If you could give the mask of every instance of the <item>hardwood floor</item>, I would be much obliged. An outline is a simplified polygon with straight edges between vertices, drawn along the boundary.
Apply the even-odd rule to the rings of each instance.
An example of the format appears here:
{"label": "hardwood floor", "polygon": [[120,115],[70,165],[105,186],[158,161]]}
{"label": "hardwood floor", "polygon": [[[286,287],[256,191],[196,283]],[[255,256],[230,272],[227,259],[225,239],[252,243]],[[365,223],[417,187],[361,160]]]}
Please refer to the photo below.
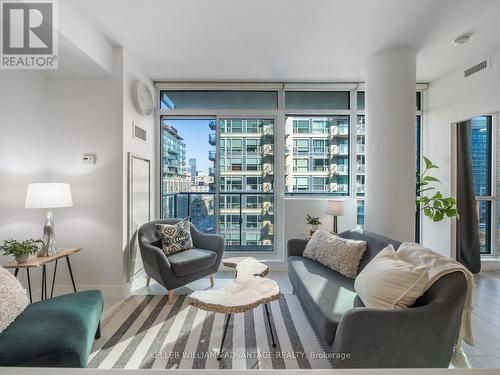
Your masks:
{"label": "hardwood floor", "polygon": [[483,272],[476,276],[476,286],[473,298],[473,307],[472,320],[473,332],[475,343],[474,348],[465,344],[463,348],[466,353],[473,368],[500,368],[500,271],[495,272]]}
{"label": "hardwood floor", "polygon": [[[475,340],[475,347],[464,344],[463,348],[473,368],[500,368],[500,271],[495,272],[484,272],[476,276],[476,286],[473,299],[474,307],[472,318],[473,332]],[[134,294],[152,294],[165,295],[167,290],[152,280],[150,285],[146,287],[146,278],[140,276],[133,282],[132,289]],[[282,293],[292,293],[292,288],[286,272],[271,272],[269,277],[278,282]],[[210,288],[210,279],[207,277],[175,291],[176,294],[184,294],[199,289]],[[235,274],[231,271],[226,272],[220,272],[215,275],[215,286],[221,286],[233,279]],[[104,317],[112,312],[120,302],[119,300],[106,300],[105,306]]]}

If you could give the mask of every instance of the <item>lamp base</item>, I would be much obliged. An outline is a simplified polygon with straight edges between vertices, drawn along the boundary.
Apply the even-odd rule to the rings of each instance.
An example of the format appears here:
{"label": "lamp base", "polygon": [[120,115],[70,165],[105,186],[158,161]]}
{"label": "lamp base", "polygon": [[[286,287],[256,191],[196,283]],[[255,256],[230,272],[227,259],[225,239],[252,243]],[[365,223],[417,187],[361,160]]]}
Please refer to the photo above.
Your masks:
{"label": "lamp base", "polygon": [[36,255],[39,257],[46,257],[51,256],[57,254],[58,251],[56,247],[56,242],[54,228],[52,211],[47,211],[46,223],[44,227],[42,241],[43,245]]}

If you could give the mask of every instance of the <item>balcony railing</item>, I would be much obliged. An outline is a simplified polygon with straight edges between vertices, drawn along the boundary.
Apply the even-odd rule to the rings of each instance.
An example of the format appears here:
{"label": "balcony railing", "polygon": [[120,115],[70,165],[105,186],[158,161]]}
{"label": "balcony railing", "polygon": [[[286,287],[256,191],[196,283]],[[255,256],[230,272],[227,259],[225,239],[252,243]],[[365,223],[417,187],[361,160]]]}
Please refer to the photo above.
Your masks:
{"label": "balcony railing", "polygon": [[214,134],[210,133],[209,136],[209,144],[213,146],[215,146],[217,142],[216,138],[216,134]]}
{"label": "balcony railing", "polygon": [[360,154],[365,154],[366,149],[365,145],[360,145],[362,144],[358,145],[357,146],[357,153]]}
{"label": "balcony railing", "polygon": [[[226,238],[226,250],[233,251],[272,251],[274,239],[272,227],[273,217],[273,205],[274,193],[260,192],[230,192],[219,192],[220,202],[216,202],[217,196],[216,192],[192,192],[164,193],[162,198],[162,218],[190,217],[193,224],[198,230],[207,233],[218,233]],[[246,233],[259,234],[258,242],[266,245],[255,245],[255,240],[246,240]],[[257,215],[257,223],[254,217],[248,222],[247,215]],[[223,222],[224,217],[232,217],[230,222]],[[237,214],[237,220],[233,219]],[[250,196],[254,198],[249,201]],[[236,235],[238,239],[234,240]]]}

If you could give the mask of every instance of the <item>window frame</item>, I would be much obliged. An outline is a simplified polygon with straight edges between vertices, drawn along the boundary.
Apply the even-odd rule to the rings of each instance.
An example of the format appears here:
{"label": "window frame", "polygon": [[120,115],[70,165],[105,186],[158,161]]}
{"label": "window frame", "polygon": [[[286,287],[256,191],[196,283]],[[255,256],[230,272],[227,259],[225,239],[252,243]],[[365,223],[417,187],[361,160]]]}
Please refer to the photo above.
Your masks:
{"label": "window frame", "polygon": [[[336,197],[335,193],[317,194],[308,193],[293,195],[285,195],[285,147],[281,147],[282,141],[285,137],[285,122],[286,116],[314,115],[318,116],[349,115],[349,121],[349,187],[348,194],[342,198],[360,199],[356,194],[356,180],[357,152],[356,148],[357,126],[357,96],[359,91],[365,91],[364,83],[312,83],[306,84],[300,83],[243,83],[199,82],[195,83],[181,82],[156,82],[157,106],[155,113],[156,119],[156,129],[160,129],[161,119],[166,118],[212,119],[218,123],[219,119],[237,117],[252,118],[273,118],[275,122],[274,143],[275,147],[274,174],[274,194],[273,209],[275,217],[283,217],[285,201],[310,197]],[[245,109],[241,110],[233,109],[160,109],[161,94],[163,90],[208,91],[276,91],[278,95],[277,109]],[[286,91],[348,91],[350,95],[350,110],[285,110],[285,95]],[[271,261],[283,261],[285,244],[283,220],[273,222],[274,231],[274,248],[272,252],[262,252],[242,251],[238,253],[259,258],[263,257]],[[156,152],[157,167],[155,169],[157,183],[161,184],[161,136],[156,138],[156,147],[160,152]],[[158,188],[160,198],[157,204],[157,211],[161,212],[163,202],[162,189]],[[422,92],[426,89],[426,85],[417,85],[416,90]],[[217,227],[220,225],[218,207],[216,207]],[[216,174],[220,174],[220,167],[217,160]],[[246,145],[242,145],[242,152],[246,152]],[[426,101],[422,95],[422,107]],[[218,143],[215,152],[220,152]],[[424,118],[422,113],[422,126],[424,123]],[[220,131],[219,125],[216,132]]]}

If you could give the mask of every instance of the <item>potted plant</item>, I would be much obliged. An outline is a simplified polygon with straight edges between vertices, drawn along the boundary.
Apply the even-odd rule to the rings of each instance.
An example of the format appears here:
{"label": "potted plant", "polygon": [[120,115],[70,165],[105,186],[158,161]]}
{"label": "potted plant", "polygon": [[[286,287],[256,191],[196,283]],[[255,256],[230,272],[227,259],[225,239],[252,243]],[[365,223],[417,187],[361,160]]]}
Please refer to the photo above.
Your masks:
{"label": "potted plant", "polygon": [[442,220],[446,217],[452,218],[454,217],[458,218],[459,216],[456,205],[456,200],[452,197],[444,197],[440,191],[436,191],[436,187],[431,185],[435,183],[440,183],[440,180],[429,174],[432,169],[438,169],[439,167],[432,162],[429,158],[423,156],[425,167],[422,173],[417,173],[417,193],[416,208],[417,212],[423,211],[424,215],[434,222],[438,222]]}
{"label": "potted plant", "polygon": [[310,226],[310,233],[313,234],[318,228],[321,223],[319,219],[319,217],[316,217],[312,216],[308,213],[306,217],[306,221]]}
{"label": "potted plant", "polygon": [[39,244],[43,242],[41,240],[29,239],[22,242],[13,239],[9,239],[4,241],[0,248],[4,255],[10,255],[14,257],[18,263],[23,263],[27,262],[30,254],[36,253],[39,249]]}

